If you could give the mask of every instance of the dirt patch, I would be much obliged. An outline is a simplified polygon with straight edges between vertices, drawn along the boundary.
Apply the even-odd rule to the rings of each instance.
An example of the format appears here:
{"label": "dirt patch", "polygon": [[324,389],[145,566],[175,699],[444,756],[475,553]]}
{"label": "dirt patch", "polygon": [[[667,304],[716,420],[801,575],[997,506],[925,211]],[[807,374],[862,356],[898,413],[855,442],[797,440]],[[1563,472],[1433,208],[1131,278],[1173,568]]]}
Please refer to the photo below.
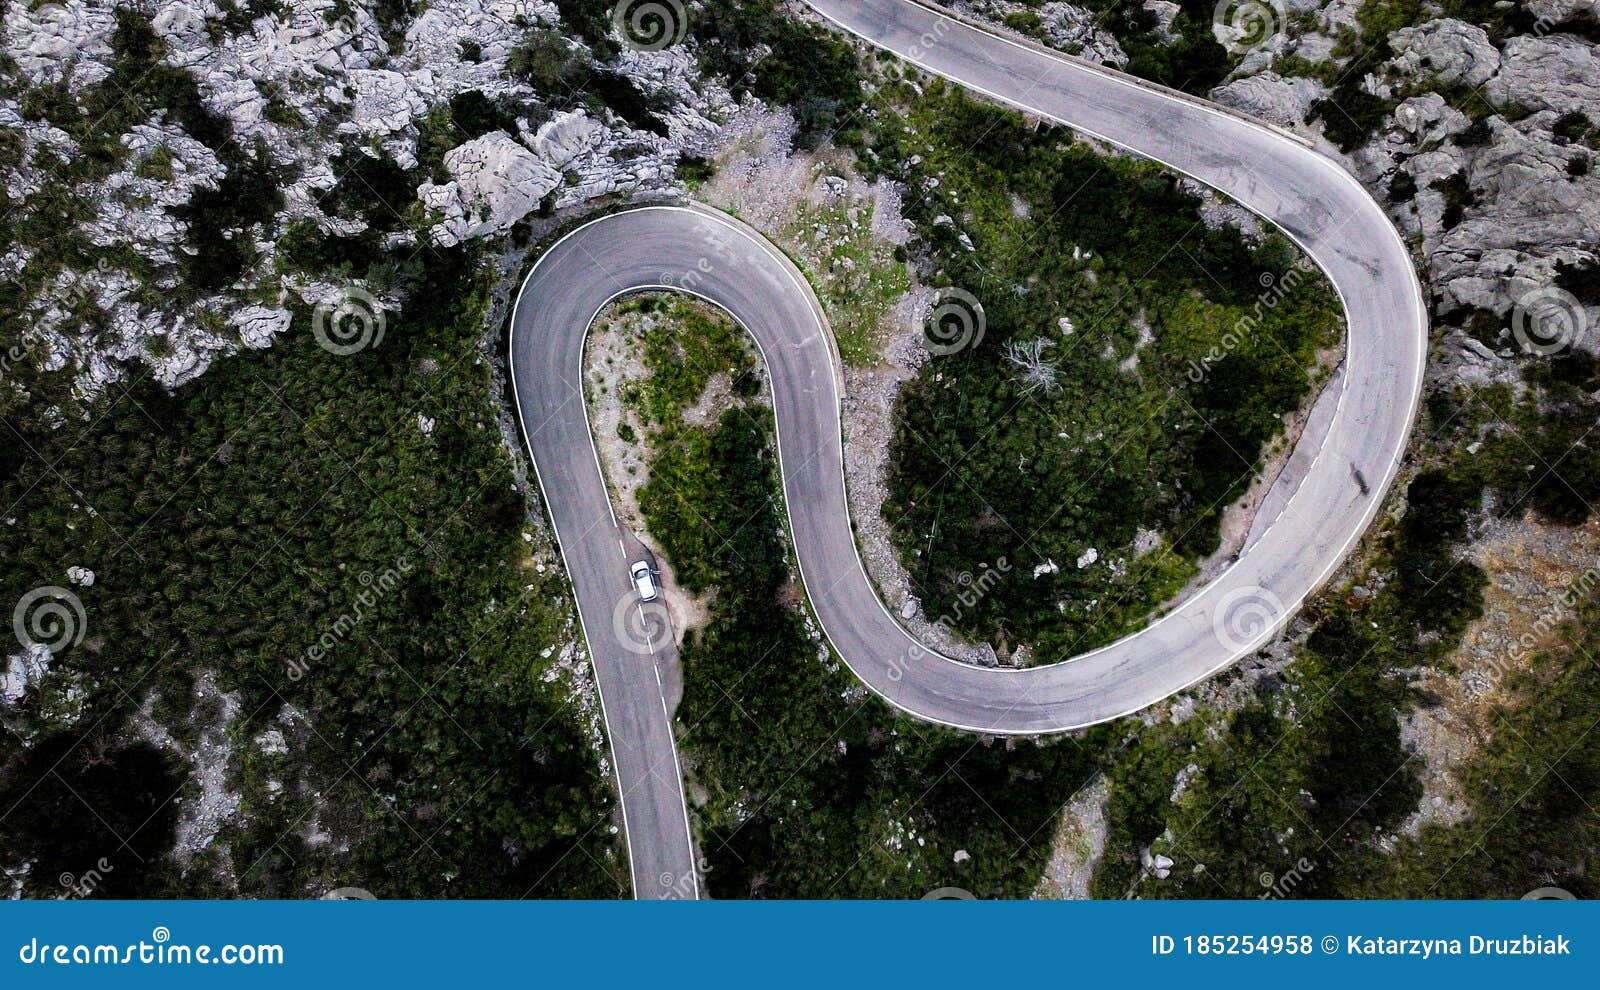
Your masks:
{"label": "dirt patch", "polygon": [[1109,787],[1104,775],[1097,775],[1075,794],[1065,807],[1054,840],[1051,853],[1034,893],[1035,898],[1050,899],[1090,899],[1089,885],[1095,867],[1104,851],[1107,833],[1106,806]]}
{"label": "dirt patch", "polygon": [[1508,675],[1530,671],[1542,653],[1563,649],[1560,626],[1573,617],[1576,604],[1600,586],[1595,562],[1600,558],[1600,520],[1574,529],[1521,520],[1495,523],[1472,547],[1469,555],[1489,577],[1482,617],[1471,625],[1451,658],[1455,669],[1427,670],[1415,683],[1427,702],[1401,720],[1401,740],[1420,760],[1424,793],[1418,808],[1401,827],[1401,833],[1415,835],[1424,824],[1454,825],[1467,814],[1460,774],[1467,763],[1503,726],[1496,713],[1519,707],[1526,701],[1506,689]]}
{"label": "dirt patch", "polygon": [[623,400],[624,391],[647,376],[643,361],[643,335],[661,323],[659,313],[623,312],[614,304],[600,314],[587,337],[584,354],[584,378],[591,430],[619,520],[637,532],[643,529],[637,493],[649,481],[647,451],[642,441],[646,431],[635,410]]}
{"label": "dirt patch", "polygon": [[[619,523],[648,549],[658,570],[658,582],[669,611],[677,643],[681,646],[688,631],[703,628],[709,621],[709,598],[691,595],[681,587],[663,550],[650,533],[641,511],[639,494],[650,478],[648,431],[635,406],[625,399],[649,374],[643,360],[645,334],[672,322],[669,310],[643,311],[619,302],[602,311],[591,328],[584,349],[584,377],[589,417],[599,460]],[[727,374],[714,375],[699,403],[685,414],[691,422],[708,423],[734,402]],[[675,299],[675,304],[701,309],[710,319],[727,319],[718,311],[701,303]]]}
{"label": "dirt patch", "polygon": [[794,122],[786,111],[746,116],[716,156],[717,174],[697,191],[706,202],[740,217],[774,241],[804,271],[827,312],[844,362],[851,367],[877,364],[884,339],[881,329],[914,286],[911,273],[896,251],[910,240],[910,230],[901,214],[901,187],[890,181],[867,182],[856,172],[854,152],[826,145],[814,151],[793,151]]}

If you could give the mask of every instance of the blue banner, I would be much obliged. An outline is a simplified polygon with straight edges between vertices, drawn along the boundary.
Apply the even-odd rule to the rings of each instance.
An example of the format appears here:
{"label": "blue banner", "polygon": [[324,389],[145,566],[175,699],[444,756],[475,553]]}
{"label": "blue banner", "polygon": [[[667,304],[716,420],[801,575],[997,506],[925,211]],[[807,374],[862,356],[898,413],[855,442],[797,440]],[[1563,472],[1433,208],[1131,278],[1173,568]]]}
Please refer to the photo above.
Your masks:
{"label": "blue banner", "polygon": [[308,902],[7,902],[0,906],[0,986],[284,985],[321,986],[333,982],[491,980],[518,987],[595,980],[599,986],[749,983],[756,986],[874,985],[1072,986],[1095,980],[1116,987],[1177,978],[1183,988],[1259,979],[1293,979],[1297,988],[1351,982],[1448,978],[1452,987],[1531,979],[1566,979],[1592,986],[1600,942],[1600,907],[1582,901],[1462,902],[1032,902],[724,903],[386,902],[359,900]]}

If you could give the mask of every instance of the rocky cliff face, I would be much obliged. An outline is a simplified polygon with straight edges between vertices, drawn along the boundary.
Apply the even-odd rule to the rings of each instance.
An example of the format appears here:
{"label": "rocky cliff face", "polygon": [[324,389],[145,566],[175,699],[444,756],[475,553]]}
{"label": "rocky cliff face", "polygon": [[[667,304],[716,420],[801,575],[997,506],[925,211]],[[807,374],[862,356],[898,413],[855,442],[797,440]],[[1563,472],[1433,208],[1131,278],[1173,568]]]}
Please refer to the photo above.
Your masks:
{"label": "rocky cliff face", "polygon": [[[1592,168],[1600,106],[1600,21],[1594,0],[1540,0],[1527,4],[1525,22],[1495,28],[1443,17],[1375,36],[1356,18],[1360,0],[1335,0],[1318,9],[1305,28],[1287,20],[1212,96],[1220,102],[1295,130],[1340,154],[1324,135],[1328,116],[1342,113],[1340,84],[1357,82],[1359,90],[1393,105],[1365,143],[1344,156],[1354,171],[1386,204],[1401,230],[1418,243],[1435,297],[1435,316],[1448,325],[1478,324],[1477,339],[1459,331],[1450,334],[1443,356],[1446,369],[1459,364],[1475,379],[1514,377],[1514,369],[1493,363],[1520,352],[1513,323],[1544,317],[1564,345],[1600,351],[1600,307],[1559,287],[1556,267],[1594,265],[1600,237],[1600,177]],[[1327,97],[1323,120],[1312,123],[1315,103]],[[1358,51],[1372,51],[1381,57],[1360,61]]]}
{"label": "rocky cliff face", "polygon": [[[347,239],[381,227],[387,245],[432,243],[443,246],[500,234],[536,208],[572,206],[600,196],[670,187],[678,157],[699,147],[738,107],[723,88],[700,79],[691,54],[679,47],[659,52],[620,51],[605,67],[648,96],[660,126],[640,129],[592,98],[586,106],[557,109],[569,93],[543,92],[507,71],[507,61],[532,32],[558,28],[558,10],[547,0],[437,0],[399,23],[381,21],[371,0],[220,4],[213,0],[69,0],[6,6],[0,42],[0,178],[15,234],[0,241],[0,271],[22,295],[7,311],[6,345],[45,369],[72,376],[78,398],[92,399],[132,374],[148,373],[171,388],[200,375],[219,355],[267,345],[291,327],[293,309],[335,298],[342,289],[285,257],[281,241],[295,225]],[[353,154],[389,161],[413,178],[414,194],[382,199],[389,216],[353,214],[332,203]],[[167,87],[140,106],[149,113],[131,121],[99,110],[136,77],[126,69],[141,56],[155,59]],[[495,127],[460,119],[463,94],[496,109]],[[213,279],[194,275],[218,253],[232,259]],[[563,40],[573,60],[598,61],[580,43]],[[356,279],[382,306],[387,287],[365,284]],[[75,163],[99,157],[111,166],[86,170]],[[435,160],[419,161],[419,140]]]}

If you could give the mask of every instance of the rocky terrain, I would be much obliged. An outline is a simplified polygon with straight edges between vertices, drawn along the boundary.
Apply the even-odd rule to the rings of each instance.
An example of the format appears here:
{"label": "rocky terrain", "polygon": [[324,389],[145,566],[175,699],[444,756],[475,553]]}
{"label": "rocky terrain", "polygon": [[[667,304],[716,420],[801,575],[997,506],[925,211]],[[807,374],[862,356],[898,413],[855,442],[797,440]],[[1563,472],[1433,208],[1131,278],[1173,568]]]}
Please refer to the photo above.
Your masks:
{"label": "rocky terrain", "polygon": [[[0,130],[7,134],[0,165],[12,236],[0,251],[0,272],[23,293],[8,304],[18,321],[9,351],[73,379],[77,396],[90,399],[130,375],[147,372],[169,387],[201,375],[216,357],[244,348],[263,348],[289,328],[296,305],[338,307],[355,286],[368,306],[381,309],[404,287],[364,274],[336,280],[284,257],[283,238],[296,225],[350,239],[381,223],[387,247],[445,245],[503,233],[531,212],[572,206],[601,196],[668,188],[679,156],[703,142],[736,107],[724,89],[703,82],[683,48],[654,52],[621,48],[608,66],[651,100],[649,130],[623,119],[603,104],[579,105],[508,71],[507,62],[532,33],[557,27],[557,7],[546,0],[443,0],[397,20],[373,4],[331,0],[239,5],[211,0],[71,0],[6,6],[0,37]],[[407,174],[430,168],[402,197],[379,195],[381,217],[343,211],[332,198],[359,159],[388,161]],[[172,107],[151,100],[143,120],[100,109],[153,74],[161,68]],[[195,279],[196,258],[218,253],[218,242],[238,260],[213,279]],[[556,36],[570,61],[591,58],[581,43]],[[493,108],[492,127],[463,117],[484,105]],[[231,211],[205,209],[219,196],[243,201]],[[92,153],[109,164],[88,172],[77,163]],[[63,230],[57,209],[74,218]]]}
{"label": "rocky terrain", "polygon": [[1600,92],[1600,56],[1594,0],[1535,0],[1523,5],[1532,21],[1531,34],[1491,32],[1481,25],[1443,16],[1377,36],[1358,20],[1362,0],[1335,0],[1324,5],[1300,0],[1270,40],[1245,56],[1232,78],[1210,94],[1218,101],[1303,134],[1337,155],[1340,149],[1327,136],[1347,84],[1394,105],[1366,142],[1347,150],[1346,161],[1418,246],[1442,323],[1464,329],[1480,314],[1475,333],[1453,332],[1445,344],[1440,372],[1484,381],[1507,373],[1492,358],[1512,358],[1521,350],[1513,323],[1562,323],[1531,334],[1593,351],[1600,348],[1600,299],[1560,297],[1551,308],[1557,266],[1593,266],[1600,237],[1600,177],[1594,174],[1596,94]]}
{"label": "rocky terrain", "polygon": [[[307,240],[381,244],[384,255],[426,265],[431,253],[475,241],[494,241],[514,273],[528,222],[617,197],[684,189],[682,164],[719,166],[697,195],[750,219],[802,261],[844,331],[851,493],[871,571],[889,602],[924,638],[949,639],[911,597],[880,512],[895,393],[920,360],[917,275],[887,261],[907,238],[895,182],[862,180],[838,147],[796,151],[795,117],[703,75],[692,44],[652,52],[582,43],[551,0],[436,0],[406,14],[368,0],[11,0],[0,17],[0,316],[0,412],[26,407],[56,427],[119,399],[140,375],[177,389],[236,351],[264,348],[356,303],[374,318],[406,297],[405,265],[332,263],[302,249]],[[1503,385],[1518,392],[1534,358],[1574,350],[1600,352],[1600,183],[1592,164],[1600,149],[1600,5],[1594,0],[1531,0],[1512,8],[1483,2],[1273,1],[1267,34],[1245,41],[1220,21],[1216,38],[1233,53],[1225,77],[1207,94],[1340,155],[1410,239],[1433,297],[1437,334],[1430,389]],[[1464,818],[1459,774],[1490,733],[1502,661],[1523,629],[1548,640],[1555,590],[1589,575],[1596,533],[1530,519],[1488,525],[1461,554],[1490,574],[1485,613],[1466,633],[1449,669],[1404,672],[1430,700],[1404,718],[1400,735],[1425,791],[1403,834]],[[135,718],[136,734],[157,750],[187,753],[198,796],[179,812],[177,857],[226,878],[235,866],[204,857],[223,823],[239,817],[241,763],[276,754],[294,719],[247,744],[230,735],[238,700],[204,675],[192,711]],[[1105,3],[952,0],[962,11],[1098,62],[1137,72],[1152,42],[1174,50],[1203,27],[1169,0],[1140,3],[1141,39],[1125,35]],[[1040,893],[1083,897],[1107,844],[1108,785],[1099,776],[1068,803]],[[1222,679],[1146,713],[1145,727],[1224,715],[1294,663],[1310,620],[1231,679]],[[0,708],[19,709],[53,688],[44,713],[71,726],[85,693],[38,644],[0,662]],[[68,385],[66,399],[29,404],[19,365]],[[320,803],[304,829],[308,847],[349,841],[340,831]],[[905,278],[904,293],[884,311],[850,311],[851,301]],[[1353,560],[1351,602],[1371,596],[1367,561]],[[583,657],[568,645],[550,672],[582,673]],[[96,575],[72,566],[64,582],[87,589]],[[441,422],[418,413],[416,429],[428,437]]]}

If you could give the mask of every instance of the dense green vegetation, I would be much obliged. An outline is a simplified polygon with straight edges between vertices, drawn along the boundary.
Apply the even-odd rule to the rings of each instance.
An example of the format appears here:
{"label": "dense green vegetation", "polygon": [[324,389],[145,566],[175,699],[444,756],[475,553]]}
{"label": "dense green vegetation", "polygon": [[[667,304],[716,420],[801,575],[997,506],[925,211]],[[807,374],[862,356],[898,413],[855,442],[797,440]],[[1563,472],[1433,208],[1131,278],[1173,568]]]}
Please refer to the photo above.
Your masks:
{"label": "dense green vegetation", "polygon": [[1233,58],[1216,39],[1211,28],[1216,4],[1211,0],[1178,0],[1180,9],[1170,28],[1182,37],[1173,42],[1163,41],[1158,30],[1159,17],[1142,5],[1122,3],[1117,0],[1089,0],[1083,5],[1100,15],[1100,20],[1116,37],[1129,58],[1125,71],[1196,95],[1205,96],[1224,79],[1233,66]]}
{"label": "dense green vegetation", "polygon": [[658,413],[651,431],[651,479],[641,498],[649,525],[688,592],[711,595],[709,626],[691,635],[683,651],[685,695],[679,711],[687,773],[708,795],[698,814],[710,889],[716,897],[918,897],[939,886],[958,885],[986,896],[1024,896],[1031,890],[1050,844],[1059,803],[1090,776],[1101,748],[1097,738],[1005,746],[899,718],[861,688],[808,632],[784,537],[770,414],[759,405],[737,404],[709,426],[686,426],[680,413],[697,401],[711,370],[739,367],[732,324],[675,303],[667,312],[675,318],[646,339],[646,365],[652,374],[631,400]]}
{"label": "dense green vegetation", "polygon": [[[1194,723],[1147,732],[1113,772],[1112,841],[1095,877],[1096,896],[1238,897],[1259,895],[1293,873],[1293,889],[1278,896],[1512,897],[1547,883],[1593,890],[1595,825],[1590,807],[1600,786],[1590,754],[1575,743],[1600,715],[1595,679],[1593,606],[1571,631],[1572,653],[1538,659],[1513,688],[1522,703],[1500,714],[1494,737],[1468,775],[1472,817],[1458,828],[1427,826],[1419,840],[1404,840],[1389,854],[1375,847],[1373,837],[1393,831],[1414,809],[1421,791],[1416,766],[1399,743],[1398,718],[1425,700],[1403,672],[1450,666],[1450,657],[1470,622],[1480,616],[1485,574],[1459,554],[1486,499],[1497,514],[1515,518],[1529,512],[1553,525],[1581,523],[1600,496],[1600,454],[1584,441],[1599,412],[1600,366],[1587,355],[1569,354],[1528,364],[1529,394],[1516,399],[1504,388],[1441,394],[1431,404],[1420,454],[1427,466],[1407,486],[1405,518],[1384,530],[1370,573],[1380,575],[1375,593],[1325,595],[1309,612],[1317,625],[1282,679],[1259,682],[1256,700],[1228,718],[1221,734]],[[1176,861],[1169,880],[1141,877],[1139,851],[1147,846]],[[1185,794],[1168,803],[1175,778],[1189,766]]]}
{"label": "dense green vegetation", "polygon": [[[1189,577],[1194,559],[1217,548],[1219,514],[1252,480],[1263,447],[1282,431],[1282,415],[1299,407],[1310,389],[1315,352],[1338,341],[1337,299],[1286,242],[1274,236],[1254,246],[1230,226],[1211,231],[1201,220],[1198,200],[1153,166],[1100,155],[1060,130],[1031,130],[1019,115],[976,102],[935,82],[921,99],[897,91],[898,112],[883,112],[874,152],[885,168],[926,192],[905,205],[931,250],[935,284],[956,286],[977,296],[987,320],[984,337],[958,353],[934,357],[901,394],[899,433],[892,448],[890,520],[928,613],[961,614],[963,630],[994,642],[1019,639],[1036,644],[1040,660],[1058,660],[1130,630]],[[1004,556],[1020,575],[1000,584],[975,608],[954,608],[961,575]],[[1008,343],[1042,341],[1044,359],[1056,369],[1056,388],[1027,389],[1005,351]],[[1163,549],[1141,556],[1133,549],[1140,530],[1162,534]],[[1073,566],[1090,547],[1102,558],[1094,566]],[[1053,561],[1060,572],[1028,576],[1035,567]]]}
{"label": "dense green vegetation", "polygon": [[[736,97],[748,93],[793,109],[806,140],[816,141],[842,128],[862,97],[851,45],[831,32],[782,14],[776,0],[704,0],[687,9],[686,20],[677,26],[694,41],[702,69],[727,79]],[[553,32],[539,32],[513,57],[512,71],[531,80],[546,82],[552,92],[583,83],[583,69],[562,52],[562,42]],[[616,53],[618,45],[612,36],[616,0],[556,0],[563,21],[603,58]],[[629,119],[626,91],[601,93],[606,104]],[[632,87],[625,78],[616,75],[608,83],[622,91]],[[655,31],[665,22],[647,20],[640,30]]]}
{"label": "dense green vegetation", "polygon": [[854,113],[864,96],[852,46],[838,34],[780,13],[776,0],[708,0],[695,8],[691,30],[698,44],[702,69],[728,79],[736,96],[749,92],[772,103],[791,107],[801,128],[801,143],[809,145],[827,136],[843,144],[854,141]]}
{"label": "dense green vegetation", "polygon": [[[227,730],[249,761],[239,833],[223,833],[244,893],[296,897],[311,883],[364,886],[383,896],[614,895],[607,791],[559,684],[544,683],[546,648],[575,638],[564,579],[526,567],[524,512],[494,426],[495,412],[477,349],[488,294],[466,253],[432,255],[423,286],[403,312],[390,314],[382,344],[352,356],[331,356],[302,330],[266,351],[237,356],[171,397],[143,385],[92,420],[55,431],[9,416],[0,500],[27,525],[0,527],[0,585],[8,602],[37,586],[62,583],[68,565],[92,565],[99,579],[82,593],[89,636],[57,659],[55,691],[74,684],[88,691],[79,725],[109,735],[148,697],[158,718],[184,738],[198,670],[239,696],[240,719]],[[0,848],[33,849],[92,813],[81,806],[57,818],[16,818],[0,823]],[[0,757],[20,782],[34,759],[9,732],[0,742]],[[149,893],[206,893],[204,875],[168,873]],[[291,740],[287,757],[260,754],[249,740],[275,726]],[[351,846],[347,854],[307,840],[311,821]],[[29,725],[47,690],[25,697],[19,725]],[[306,720],[277,721],[287,705],[306,713]],[[437,421],[429,437],[417,427],[419,412]],[[287,785],[276,795],[265,789],[268,777]],[[45,734],[32,753],[58,745]]]}

